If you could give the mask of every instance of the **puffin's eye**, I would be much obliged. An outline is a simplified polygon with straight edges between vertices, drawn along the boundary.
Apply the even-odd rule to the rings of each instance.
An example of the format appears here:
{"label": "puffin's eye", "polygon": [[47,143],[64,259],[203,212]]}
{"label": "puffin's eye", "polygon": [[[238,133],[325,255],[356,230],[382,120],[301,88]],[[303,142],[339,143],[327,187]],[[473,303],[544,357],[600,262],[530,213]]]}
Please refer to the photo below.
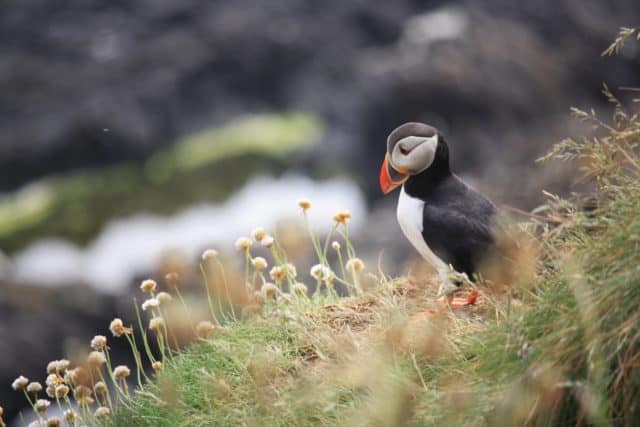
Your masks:
{"label": "puffin's eye", "polygon": [[405,149],[401,144],[399,147],[400,148],[400,152],[404,155],[410,154],[409,153],[410,151]]}

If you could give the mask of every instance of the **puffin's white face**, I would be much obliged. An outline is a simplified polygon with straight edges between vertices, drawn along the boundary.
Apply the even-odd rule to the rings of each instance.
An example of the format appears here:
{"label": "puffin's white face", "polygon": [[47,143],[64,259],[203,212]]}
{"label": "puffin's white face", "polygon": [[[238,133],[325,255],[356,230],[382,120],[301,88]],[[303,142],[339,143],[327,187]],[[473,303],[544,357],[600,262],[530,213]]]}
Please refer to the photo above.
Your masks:
{"label": "puffin's white face", "polygon": [[397,170],[409,175],[415,175],[420,173],[427,169],[433,163],[438,143],[438,134],[429,137],[417,136],[408,136],[397,141],[394,146],[390,156],[390,162],[392,167]]}
{"label": "puffin's white face", "polygon": [[387,151],[380,171],[380,184],[382,191],[386,194],[399,187],[413,175],[417,175],[426,170],[433,164],[440,141],[438,129],[421,123],[411,122],[402,125],[393,130],[387,138]]}

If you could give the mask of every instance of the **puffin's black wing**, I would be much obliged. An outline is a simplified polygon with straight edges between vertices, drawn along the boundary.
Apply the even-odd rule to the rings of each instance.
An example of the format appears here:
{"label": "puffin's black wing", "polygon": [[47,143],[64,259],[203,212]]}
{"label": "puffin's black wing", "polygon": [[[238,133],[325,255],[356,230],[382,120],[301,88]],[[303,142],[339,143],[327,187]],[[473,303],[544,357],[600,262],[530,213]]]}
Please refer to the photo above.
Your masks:
{"label": "puffin's black wing", "polygon": [[466,273],[471,277],[477,270],[478,265],[482,259],[489,251],[494,241],[494,234],[492,228],[496,208],[488,199],[469,187],[456,177],[452,177],[432,190],[425,201],[423,217],[423,237],[430,248],[447,264],[452,264],[457,271]]}

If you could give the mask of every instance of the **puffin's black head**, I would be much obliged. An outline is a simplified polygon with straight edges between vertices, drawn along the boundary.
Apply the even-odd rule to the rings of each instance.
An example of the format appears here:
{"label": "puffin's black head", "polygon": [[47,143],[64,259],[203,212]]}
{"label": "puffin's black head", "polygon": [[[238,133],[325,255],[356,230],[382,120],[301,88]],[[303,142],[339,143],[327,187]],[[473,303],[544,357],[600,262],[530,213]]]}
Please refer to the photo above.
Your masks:
{"label": "puffin's black head", "polygon": [[398,127],[389,134],[387,141],[387,152],[381,169],[380,180],[381,188],[385,195],[400,186],[412,176],[424,174],[437,176],[449,174],[449,157],[447,144],[440,132],[434,127],[421,123],[409,122]]}

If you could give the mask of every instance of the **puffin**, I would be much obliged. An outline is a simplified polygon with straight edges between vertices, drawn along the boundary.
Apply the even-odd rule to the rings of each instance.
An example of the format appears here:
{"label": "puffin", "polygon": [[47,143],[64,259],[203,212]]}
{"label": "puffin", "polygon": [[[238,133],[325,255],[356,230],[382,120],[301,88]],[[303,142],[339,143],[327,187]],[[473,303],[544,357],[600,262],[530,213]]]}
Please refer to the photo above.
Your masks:
{"label": "puffin", "polygon": [[[452,297],[453,293],[477,274],[484,258],[491,252],[496,240],[494,226],[497,208],[489,199],[473,189],[451,171],[448,144],[442,133],[434,127],[423,123],[409,122],[394,129],[387,138],[387,149],[380,173],[380,188],[385,195],[401,186],[397,210],[397,219],[404,234],[415,249],[437,272],[442,282],[437,295]],[[474,288],[468,298],[470,304],[474,303],[477,292]]]}

